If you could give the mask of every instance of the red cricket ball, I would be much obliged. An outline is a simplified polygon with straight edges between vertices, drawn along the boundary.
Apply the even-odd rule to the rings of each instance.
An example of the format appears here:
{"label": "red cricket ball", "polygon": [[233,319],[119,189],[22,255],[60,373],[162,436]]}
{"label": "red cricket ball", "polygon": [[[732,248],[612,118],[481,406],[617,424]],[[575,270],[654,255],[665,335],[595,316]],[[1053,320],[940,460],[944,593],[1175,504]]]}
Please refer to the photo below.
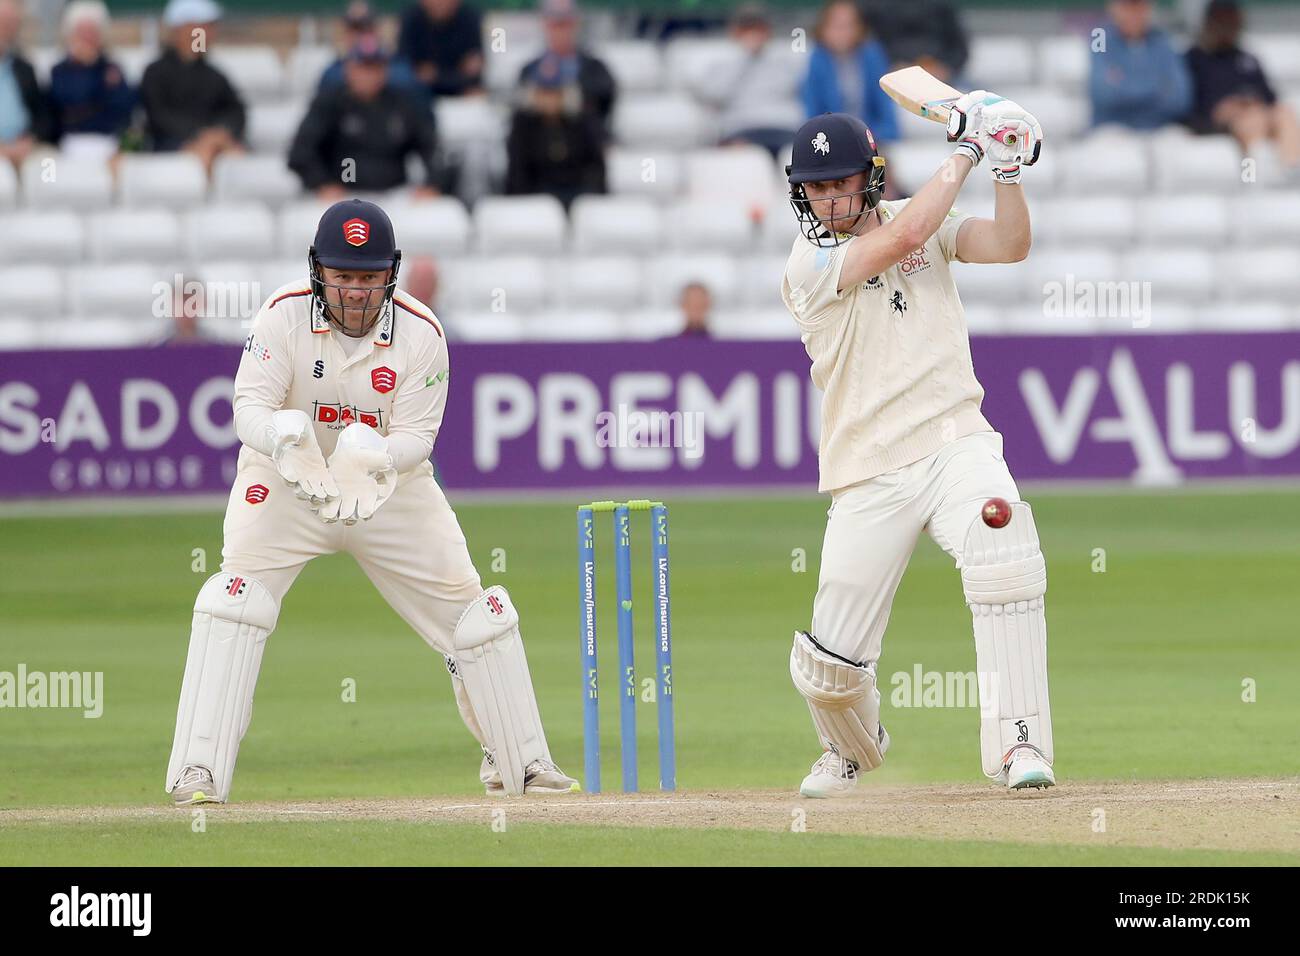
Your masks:
{"label": "red cricket ball", "polygon": [[1011,505],[1004,499],[997,496],[986,501],[982,507],[981,516],[986,525],[995,529],[1004,527],[1010,522],[1012,515]]}

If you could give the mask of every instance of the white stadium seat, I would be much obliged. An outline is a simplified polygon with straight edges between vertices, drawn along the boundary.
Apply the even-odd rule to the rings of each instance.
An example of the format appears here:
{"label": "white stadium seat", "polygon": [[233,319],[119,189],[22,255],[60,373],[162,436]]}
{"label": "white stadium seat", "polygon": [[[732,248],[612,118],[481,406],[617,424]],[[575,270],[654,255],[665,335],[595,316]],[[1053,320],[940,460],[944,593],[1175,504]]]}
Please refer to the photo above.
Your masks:
{"label": "white stadium seat", "polygon": [[738,299],[740,278],[736,260],[728,256],[699,254],[681,255],[670,254],[657,257],[646,263],[645,286],[648,293],[648,304],[654,308],[679,305],[681,291],[688,284],[698,282],[708,288],[716,308]]}
{"label": "white stadium seat", "polygon": [[16,205],[19,191],[19,184],[18,177],[11,164],[7,161],[0,164],[0,209],[10,209]]}
{"label": "white stadium seat", "polygon": [[[1067,190],[1081,196],[1088,197],[1104,194],[1114,194],[1129,197],[1145,196],[1150,193],[1150,163],[1145,142],[1131,134],[1119,135],[1104,131],[1073,142],[1051,142],[1047,148],[1058,152],[1063,182]],[[1033,175],[1037,167],[1021,175],[1026,178]]]}
{"label": "white stadium seat", "polygon": [[[1130,274],[1121,274],[1120,263],[1117,254],[1108,248],[1079,246],[1064,250],[1032,250],[1026,260],[1007,270],[1008,281],[1021,281],[1026,300],[1040,304],[1049,290],[1049,284],[1059,283],[1058,288],[1066,287],[1070,281],[1104,282],[1132,279]],[[963,273],[962,281],[966,281],[967,273]],[[1012,279],[1018,274],[1019,280]]]}
{"label": "white stadium seat", "polygon": [[1012,36],[975,36],[970,43],[970,55],[963,70],[971,89],[985,89],[1000,93],[1003,87],[1019,84],[1034,84],[1036,66],[1033,47],[1028,39]]}
{"label": "white stadium seat", "polygon": [[158,207],[147,209],[114,209],[92,215],[88,221],[91,258],[99,262],[117,262],[143,260],[157,263],[176,259],[182,254],[181,241],[182,234],[177,214],[167,208]]}
{"label": "white stadium seat", "polygon": [[626,147],[645,147],[649,149],[687,149],[716,141],[716,128],[703,109],[690,96],[683,94],[630,94],[618,98],[614,107],[613,128],[617,142]]}
{"label": "white stadium seat", "polygon": [[280,98],[285,91],[284,68],[274,48],[268,45],[237,45],[217,44],[208,55],[212,66],[224,74],[246,102],[273,100]]}
{"label": "white stadium seat", "polygon": [[483,97],[439,97],[436,102],[435,111],[437,135],[441,143],[449,147],[461,147],[469,143],[482,142],[497,143],[503,141],[507,130],[507,119],[501,110]]}
{"label": "white stadium seat", "polygon": [[484,257],[475,256],[445,261],[440,270],[440,303],[445,301],[447,311],[454,314],[466,312],[524,313],[545,307],[550,302],[549,279],[546,261],[537,257],[521,256]]}
{"label": "white stadium seat", "polygon": [[756,255],[741,259],[741,304],[770,309],[785,307],[781,298],[781,291],[785,267],[788,259],[788,255]]}
{"label": "white stadium seat", "polygon": [[1226,135],[1182,138],[1178,135],[1155,137],[1151,143],[1155,174],[1155,185],[1159,191],[1176,194],[1191,191],[1231,192],[1242,189],[1241,151],[1232,138]]}
{"label": "white stadium seat", "polygon": [[613,256],[592,256],[588,257],[565,257],[554,262],[553,270],[555,293],[554,300],[557,306],[579,309],[601,308],[625,310],[636,308],[644,299],[641,264],[636,258]]}
{"label": "white stadium seat", "polygon": [[1041,237],[1055,244],[1097,244],[1123,246],[1131,244],[1137,234],[1139,216],[1134,201],[1128,197],[1122,198],[1102,194],[1091,197],[1073,197],[1054,201],[1046,200],[1031,204],[1031,216],[1035,238]]}
{"label": "white stadium seat", "polygon": [[64,282],[59,270],[49,265],[24,265],[0,270],[0,287],[6,291],[0,297],[0,318],[15,318],[30,317],[43,323],[62,314],[64,307]]}
{"label": "white stadium seat", "polygon": [[564,208],[558,200],[549,195],[532,195],[528,196],[487,196],[477,203],[473,212],[473,222],[479,250],[491,254],[518,252],[530,252],[536,254],[553,254],[562,250],[566,238],[567,224]]}
{"label": "white stadium seat", "polygon": [[992,306],[981,304],[972,304],[963,299],[963,311],[968,332],[973,335],[993,335],[1002,334],[1006,331],[1004,318],[1007,310],[1005,305],[999,306]]}
{"label": "white stadium seat", "polygon": [[134,86],[138,86],[148,65],[158,59],[162,52],[156,47],[133,46],[129,47],[116,47],[109,51],[109,58],[119,65],[127,81]]}
{"label": "white stadium seat", "polygon": [[674,247],[681,249],[694,249],[740,253],[749,250],[754,242],[755,226],[752,212],[741,202],[698,198],[675,204],[668,212],[668,233]]}
{"label": "white stadium seat", "polygon": [[759,146],[734,146],[693,151],[685,155],[685,190],[688,196],[706,200],[721,199],[739,199],[756,211],[764,209],[777,185],[773,172],[771,154]]}
{"label": "white stadium seat", "polygon": [[794,241],[801,233],[801,227],[796,217],[788,195],[783,192],[771,201],[764,212],[760,228],[760,250],[764,252],[780,253],[784,258],[788,258]]}
{"label": "white stadium seat", "polygon": [[33,208],[69,208],[84,211],[107,208],[112,201],[113,185],[111,172],[106,162],[96,159],[76,158],[68,156],[35,154],[24,162],[21,175],[24,199],[27,205]]}
{"label": "white stadium seat", "polygon": [[1166,245],[1137,247],[1123,257],[1121,269],[1123,280],[1150,283],[1151,293],[1156,302],[1168,301],[1193,303],[1202,303],[1214,297],[1220,280],[1219,259],[1208,251],[1189,246],[1173,247]]}
{"label": "white stadium seat", "polygon": [[1034,41],[1034,45],[1038,58],[1038,73],[1040,82],[1052,84],[1065,91],[1081,91],[1087,87],[1090,66],[1089,37],[1071,35],[1052,37]]}
{"label": "white stadium seat", "polygon": [[783,308],[718,309],[711,315],[709,327],[712,336],[721,339],[782,340],[799,340],[801,333],[797,324],[789,312]]}
{"label": "white stadium seat", "polygon": [[1064,91],[1036,85],[1032,86],[1012,86],[996,89],[997,93],[1015,101],[1035,115],[1043,125],[1045,138],[1049,144],[1058,143],[1077,137],[1091,127],[1091,107],[1083,91]]}
{"label": "white stadium seat", "polygon": [[309,277],[309,270],[307,258],[307,250],[310,238],[303,244],[298,257],[277,259],[263,264],[257,271],[262,296],[265,301],[278,289],[288,284],[300,282],[305,283]]}
{"label": "white stadium seat", "polygon": [[1139,237],[1143,242],[1153,245],[1164,243],[1187,243],[1221,249],[1227,239],[1230,202],[1236,202],[1214,194],[1183,194],[1175,197],[1153,196],[1135,203]]}
{"label": "white stadium seat", "polygon": [[1232,308],[1239,302],[1248,301],[1271,300],[1279,303],[1293,302],[1300,298],[1300,247],[1293,244],[1260,248],[1253,246],[1221,253],[1223,298]]}
{"label": "white stadium seat", "polygon": [[416,254],[445,255],[460,255],[468,250],[470,239],[470,216],[463,203],[453,196],[443,196],[430,199],[381,203],[393,223],[399,246],[405,256]]}
{"label": "white stadium seat", "polygon": [[623,319],[623,334],[628,340],[647,341],[673,337],[681,333],[685,320],[677,308],[665,306],[653,309],[639,309],[626,313]]}
{"label": "white stadium seat", "polygon": [[0,261],[7,265],[23,262],[50,263],[55,264],[80,262],[83,258],[85,239],[81,220],[72,212],[65,210],[7,212],[0,233]]}
{"label": "white stadium seat", "polygon": [[1250,34],[1242,42],[1243,51],[1258,58],[1271,83],[1278,87],[1300,85],[1300,32],[1271,34]]}
{"label": "white stadium seat", "polygon": [[305,260],[307,250],[314,240],[316,230],[321,217],[330,204],[313,198],[309,198],[289,203],[280,210],[277,219],[277,249],[280,256]]}
{"label": "white stadium seat", "polygon": [[663,83],[663,61],[657,45],[653,41],[639,40],[610,41],[597,46],[595,55],[605,63],[613,75],[620,95],[631,93],[651,92],[659,89]]}
{"label": "white stadium seat", "polygon": [[[886,182],[892,182],[896,188],[908,195],[913,194],[927,182],[954,151],[953,145],[946,142],[941,127],[931,124],[933,136],[926,140],[904,140],[889,144],[883,150],[886,160]],[[987,167],[974,169],[966,181],[968,188],[979,175],[988,176]],[[960,208],[960,195],[957,203]]]}
{"label": "white stadium seat", "polygon": [[1290,313],[1282,302],[1246,302],[1203,306],[1196,311],[1196,327],[1198,331],[1217,332],[1271,332],[1300,328],[1300,323],[1294,313]]}
{"label": "white stadium seat", "polygon": [[287,166],[283,156],[249,154],[239,155],[226,154],[218,157],[214,163],[213,176],[214,198],[222,202],[257,201],[273,207],[277,207],[299,196],[303,191],[300,180]]}
{"label": "white stadium seat", "polygon": [[610,310],[576,310],[563,309],[537,312],[526,317],[523,324],[525,339],[535,341],[614,341],[623,337],[617,314]]}
{"label": "white stadium seat", "polygon": [[50,327],[42,318],[28,317],[19,317],[8,319],[0,318],[0,352],[35,349],[41,347],[42,333]]}
{"label": "white stadium seat", "polygon": [[1229,207],[1231,220],[1230,229],[1234,242],[1244,245],[1273,240],[1295,240],[1300,225],[1300,192],[1272,192],[1265,194],[1254,193],[1234,198]]}
{"label": "white stadium seat", "polygon": [[472,342],[510,342],[524,340],[524,322],[522,313],[496,313],[485,311],[463,311],[455,310],[449,313],[440,312],[439,317],[449,338],[453,340]]}
{"label": "white stadium seat", "polygon": [[270,211],[263,205],[251,203],[239,203],[226,205],[211,205],[192,211],[187,215],[184,229],[186,253],[194,260],[199,261],[238,257],[265,260],[275,253],[275,220]]}
{"label": "white stadium seat", "polygon": [[162,154],[125,154],[121,159],[118,173],[121,198],[124,205],[138,207],[162,204],[172,207],[184,207],[196,205],[204,201],[207,189],[207,178],[201,162],[193,155],[186,153]]}
{"label": "white stadium seat", "polygon": [[330,46],[303,46],[299,45],[289,51],[285,68],[285,86],[289,95],[296,98],[309,100],[314,96],[319,86],[320,79],[325,70],[337,59],[338,53]]}
{"label": "white stadium seat", "polygon": [[[74,315],[86,319],[117,316],[143,321],[156,317],[153,312],[157,309],[166,315],[172,308],[172,272],[139,264],[118,263],[110,265],[77,267],[69,271],[69,304]],[[167,289],[160,291],[157,287],[161,282]]]}
{"label": "white stadium seat", "polygon": [[485,56],[484,79],[489,91],[495,94],[509,94],[517,89],[521,71],[526,64],[543,53],[540,44],[532,46],[519,40],[512,31],[507,34],[508,40],[503,49],[493,50]]}
{"label": "white stadium seat", "polygon": [[651,149],[624,148],[615,146],[607,150],[606,168],[607,186],[611,194],[632,194],[645,195],[662,202],[666,202],[676,198],[680,191],[683,177],[683,162],[680,153]]}
{"label": "white stadium seat", "polygon": [[646,253],[660,250],[665,242],[663,216],[658,206],[648,198],[631,196],[613,196],[587,195],[575,199],[570,212],[574,251],[585,254],[637,252]]}
{"label": "white stadium seat", "polygon": [[41,346],[48,348],[80,349],[137,347],[160,342],[169,327],[169,320],[150,318],[142,321],[132,317],[99,317],[52,325],[41,331]]}
{"label": "white stadium seat", "polygon": [[727,38],[680,36],[668,41],[664,53],[665,74],[670,86],[677,89],[689,89],[702,82],[707,82],[709,73],[719,58],[731,55],[735,45]]}
{"label": "white stadium seat", "polygon": [[[949,265],[963,304],[1004,308],[1025,298],[1029,290],[1026,283],[1027,273],[1024,263],[1000,264],[973,264],[953,260]],[[1031,252],[1031,260],[1037,253]]]}
{"label": "white stadium seat", "polygon": [[292,141],[308,109],[309,102],[305,100],[289,100],[284,102],[262,103],[252,103],[248,105],[245,138],[251,150],[255,152],[275,154],[282,159],[286,156]]}

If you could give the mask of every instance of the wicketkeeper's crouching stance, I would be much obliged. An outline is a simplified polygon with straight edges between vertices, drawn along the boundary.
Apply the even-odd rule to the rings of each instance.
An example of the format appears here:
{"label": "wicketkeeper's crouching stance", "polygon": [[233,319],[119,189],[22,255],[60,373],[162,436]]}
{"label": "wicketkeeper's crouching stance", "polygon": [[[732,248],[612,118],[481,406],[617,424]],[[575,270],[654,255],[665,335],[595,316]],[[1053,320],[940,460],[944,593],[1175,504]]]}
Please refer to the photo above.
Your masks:
{"label": "wicketkeeper's crouching stance", "polygon": [[[1051,786],[1055,781],[1047,678],[1045,614],[1046,568],[1031,508],[1021,498],[1002,455],[1003,441],[979,410],[984,393],[974,374],[963,312],[948,263],[1023,260],[1030,246],[1029,215],[1019,182],[1021,167],[1035,162],[1043,136],[1036,120],[1016,104],[980,90],[957,101],[948,133],[957,151],[910,201],[882,201],[885,165],[865,124],[838,112],[813,118],[796,134],[789,174],[792,202],[804,233],[794,241],[782,291],[812,362],[812,379],[823,391],[819,489],[832,495],[811,632],[796,632],[789,662],[793,682],[807,701],[823,751],[800,787],[806,797],[849,794],[865,771],[880,766],[891,741],[881,722],[876,668],[894,594],[922,529],[955,559],[973,618],[980,700],[982,764],[986,775],[1013,788]],[[987,156],[997,183],[995,219],[959,215],[951,207],[968,173]],[[996,496],[1010,503],[1010,522],[982,520],[983,504]]]}
{"label": "wicketkeeper's crouching stance", "polygon": [[443,332],[429,309],[395,288],[400,258],[388,216],[373,203],[347,199],[325,211],[309,254],[310,279],[276,290],[257,316],[236,377],[234,407],[237,432],[243,444],[225,517],[222,571],[208,580],[197,597],[166,785],[177,805],[227,800],[241,740],[250,724],[254,691],[267,638],[274,629],[283,597],[308,561],[321,554],[349,551],[396,612],[446,659],[461,715],[485,754],[479,774],[489,794],[568,791],[578,786],[551,761],[528,669],[515,608],[503,587],[482,588],[455,515],[435,480],[429,458],[443,415],[448,385],[448,352]]}

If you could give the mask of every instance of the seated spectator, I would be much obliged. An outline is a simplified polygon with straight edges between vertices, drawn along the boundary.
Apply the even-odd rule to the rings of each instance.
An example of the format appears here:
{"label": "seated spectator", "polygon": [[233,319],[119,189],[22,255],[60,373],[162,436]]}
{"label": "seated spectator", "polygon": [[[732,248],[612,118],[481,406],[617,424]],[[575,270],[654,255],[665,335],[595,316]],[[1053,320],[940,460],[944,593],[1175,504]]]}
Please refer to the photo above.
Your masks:
{"label": "seated spectator", "polygon": [[171,291],[171,303],[165,314],[170,322],[155,345],[188,345],[214,341],[199,322],[206,314],[205,284],[196,276],[177,273]]}
{"label": "seated spectator", "polygon": [[803,85],[803,96],[806,119],[828,112],[846,112],[859,117],[868,125],[878,143],[898,139],[899,133],[894,104],[879,86],[880,77],[890,70],[888,56],[882,44],[874,38],[854,0],[832,0],[823,9],[815,31],[817,43],[810,56],[808,72]]}
{"label": "seated spectator", "polygon": [[866,0],[862,5],[862,14],[885,47],[892,69],[918,64],[938,78],[961,88],[968,88],[959,78],[970,53],[965,32],[952,4],[943,0],[911,0],[901,3],[896,0]]}
{"label": "seated spectator", "polygon": [[209,171],[216,157],[225,152],[241,152],[246,119],[244,104],[228,79],[208,62],[206,55],[215,36],[215,23],[221,18],[221,8],[212,0],[170,0],[163,13],[163,24],[166,29],[166,48],[160,57],[146,68],[140,87],[140,99],[145,111],[148,135],[153,149],[157,151],[187,151],[197,156]]}
{"label": "seated spectator", "polygon": [[[353,0],[347,7],[341,22],[342,45],[343,55],[326,68],[320,79],[317,92],[344,85],[345,56],[363,37],[372,36],[379,40],[378,24],[370,5],[364,0]],[[400,57],[390,58],[388,66],[388,81],[394,88],[417,95],[420,105],[429,106],[428,90],[417,79],[408,61]]]}
{"label": "seated spectator", "polygon": [[458,0],[419,0],[402,15],[398,46],[399,55],[410,63],[418,80],[435,96],[453,96],[482,92],[484,62],[481,32],[481,17],[478,11]]}
{"label": "seated spectator", "polygon": [[120,67],[105,55],[104,35],[109,22],[108,10],[101,0],[76,0],[64,10],[62,26],[67,56],[52,67],[49,96],[59,129],[61,150],[67,154],[95,155],[106,159],[116,153],[120,137],[130,124],[137,95],[126,81]]}
{"label": "seated spectator", "polygon": [[521,71],[518,84],[521,89],[525,88],[542,59],[547,54],[576,64],[577,82],[582,94],[583,109],[594,114],[600,121],[603,130],[608,131],[616,93],[616,86],[612,75],[603,62],[585,52],[578,44],[579,22],[578,10],[574,0],[542,0],[540,8],[546,40],[546,52],[526,64]]}
{"label": "seated spectator", "polygon": [[438,309],[437,303],[440,286],[440,275],[437,262],[431,255],[412,255],[409,264],[404,256],[401,270],[402,278],[399,286],[436,313]]}
{"label": "seated spectator", "polygon": [[415,197],[433,196],[442,186],[442,172],[436,156],[436,136],[432,114],[387,82],[388,55],[375,36],[363,37],[347,56],[344,86],[325,90],[316,95],[292,142],[289,155],[289,167],[300,177],[305,187],[327,202],[345,198],[350,191],[381,192],[407,184],[406,157],[414,153],[425,167],[425,183],[412,191]]}
{"label": "seated spectator", "polygon": [[1090,93],[1094,125],[1116,124],[1139,130],[1150,130],[1184,119],[1192,105],[1191,79],[1183,58],[1174,50],[1169,38],[1163,31],[1152,27],[1152,5],[1150,0],[1109,0],[1107,7],[1108,19],[1104,26],[1105,51],[1091,55]]}
{"label": "seated spectator", "polygon": [[737,7],[729,26],[730,49],[692,80],[695,97],[719,109],[720,140],[723,144],[750,143],[764,147],[775,155],[792,140],[794,131],[804,118],[795,96],[796,80],[791,74],[786,52],[770,45],[772,30],[767,14],[761,7],[750,4]]}
{"label": "seated spectator", "polygon": [[1231,133],[1249,155],[1258,152],[1262,144],[1272,143],[1283,163],[1291,167],[1300,166],[1300,128],[1294,111],[1278,100],[1258,60],[1239,46],[1244,20],[1238,4],[1232,0],[1212,0],[1206,10],[1203,26],[1197,45],[1187,52],[1187,62],[1193,81],[1194,105],[1190,125],[1200,132]]}
{"label": "seated spectator", "polygon": [[47,101],[38,84],[33,67],[18,51],[17,44],[23,13],[20,3],[15,0],[0,0],[0,155],[19,167],[39,142],[52,142],[56,136],[55,122]]}
{"label": "seated spectator", "polygon": [[603,146],[604,136],[598,117],[582,108],[582,95],[578,82],[576,61],[548,53],[538,64],[527,87],[527,102],[514,112],[507,142],[508,168],[505,191],[509,194],[552,194],[567,206],[580,194],[606,192],[605,165]]}
{"label": "seated spectator", "polygon": [[684,322],[680,337],[710,338],[710,318],[713,308],[711,294],[706,286],[698,282],[692,282],[685,285],[681,292],[679,303]]}

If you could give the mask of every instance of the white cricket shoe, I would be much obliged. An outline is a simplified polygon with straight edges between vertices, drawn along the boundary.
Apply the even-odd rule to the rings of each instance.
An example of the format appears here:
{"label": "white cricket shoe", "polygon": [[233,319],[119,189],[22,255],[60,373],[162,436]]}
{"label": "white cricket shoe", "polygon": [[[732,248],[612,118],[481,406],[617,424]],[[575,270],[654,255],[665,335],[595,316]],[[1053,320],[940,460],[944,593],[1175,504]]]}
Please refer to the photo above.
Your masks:
{"label": "white cricket shoe", "polygon": [[857,786],[860,771],[858,765],[833,751],[825,751],[813,765],[810,772],[803,780],[800,787],[800,794],[806,797],[819,799],[846,796]]}
{"label": "white cricket shoe", "polygon": [[1007,789],[1014,790],[1033,787],[1043,789],[1055,785],[1055,778],[1051,766],[1038,750],[1026,746],[1014,751],[1005,770]]}
{"label": "white cricket shoe", "polygon": [[211,771],[204,767],[191,765],[184,768],[172,792],[173,801],[176,806],[183,806],[204,803],[221,803],[213,779]]}
{"label": "white cricket shoe", "polygon": [[[525,770],[524,794],[559,794],[573,792],[580,792],[581,788],[578,781],[566,775],[550,760],[538,759],[529,763]],[[484,784],[486,794],[492,796],[505,796],[500,773],[486,754],[481,767],[480,778]]]}

